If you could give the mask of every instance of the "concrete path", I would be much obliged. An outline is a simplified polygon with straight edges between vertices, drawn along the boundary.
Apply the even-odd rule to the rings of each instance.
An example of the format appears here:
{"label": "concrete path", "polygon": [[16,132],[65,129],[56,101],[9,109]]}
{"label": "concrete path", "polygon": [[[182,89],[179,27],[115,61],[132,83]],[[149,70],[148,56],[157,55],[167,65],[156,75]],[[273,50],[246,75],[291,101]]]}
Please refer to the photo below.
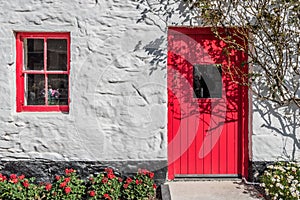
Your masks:
{"label": "concrete path", "polygon": [[225,181],[188,181],[168,182],[170,192],[171,200],[230,200],[245,200],[264,199],[257,191],[253,186],[246,185],[238,181]]}

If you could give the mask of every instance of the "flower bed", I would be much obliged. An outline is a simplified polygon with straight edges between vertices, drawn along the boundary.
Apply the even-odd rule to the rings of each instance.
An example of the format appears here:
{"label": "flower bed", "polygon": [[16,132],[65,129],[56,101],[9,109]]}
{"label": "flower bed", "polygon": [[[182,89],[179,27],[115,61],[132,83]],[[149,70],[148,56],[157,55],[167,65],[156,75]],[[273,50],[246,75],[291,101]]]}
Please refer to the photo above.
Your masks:
{"label": "flower bed", "polygon": [[66,169],[64,176],[56,175],[51,183],[35,183],[35,178],[27,178],[23,175],[12,174],[8,177],[0,173],[0,199],[5,200],[26,200],[30,199],[35,200],[63,200],[86,199],[96,199],[117,200],[122,199],[127,200],[142,200],[155,199],[156,189],[156,185],[153,179],[154,173],[144,169],[143,170],[139,170],[135,176],[122,178],[119,174],[115,173],[113,169],[107,167],[104,171],[96,175],[92,175],[86,180],[80,178],[74,169]]}
{"label": "flower bed", "polygon": [[263,187],[266,194],[268,196],[272,199],[280,199],[299,200],[300,198],[300,163],[288,162],[279,162],[274,165],[269,165],[262,176],[261,177],[261,186]]}

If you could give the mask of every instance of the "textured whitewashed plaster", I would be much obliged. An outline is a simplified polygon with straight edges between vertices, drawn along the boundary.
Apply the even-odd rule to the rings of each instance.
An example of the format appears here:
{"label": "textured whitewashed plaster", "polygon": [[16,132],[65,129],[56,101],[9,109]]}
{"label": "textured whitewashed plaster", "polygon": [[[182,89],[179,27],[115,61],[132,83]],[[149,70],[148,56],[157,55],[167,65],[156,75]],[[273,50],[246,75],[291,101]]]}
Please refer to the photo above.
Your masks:
{"label": "textured whitewashed plaster", "polygon": [[266,161],[289,160],[300,160],[300,152],[299,148],[300,136],[300,121],[299,108],[290,106],[291,107],[284,107],[278,108],[271,103],[260,101],[254,99],[253,108],[253,130],[252,139],[253,161]]}
{"label": "textured whitewashed plaster", "polygon": [[[27,159],[76,160],[167,160],[167,101],[166,70],[167,26],[196,24],[185,16],[180,17],[178,4],[169,3],[176,9],[167,9],[171,12],[165,15],[164,10],[149,12],[145,12],[145,8],[152,9],[162,6],[157,1],[151,0],[140,2],[129,0],[120,1],[110,0],[18,0],[8,1],[0,0],[0,68],[0,160]],[[15,40],[14,31],[65,31],[71,32],[71,80],[70,85],[71,101],[69,114],[55,113],[16,113],[15,46]],[[253,132],[252,139],[253,161],[274,160],[281,156],[293,156],[299,160],[299,149],[293,150],[294,141],[283,135],[278,131],[274,131],[271,127],[280,129],[281,125],[272,115],[264,115],[264,105],[260,105],[254,100]],[[295,131],[299,139],[299,129]],[[267,127],[268,119],[272,126]]]}
{"label": "textured whitewashed plaster", "polygon": [[[160,22],[162,27],[155,26],[151,20],[138,22],[142,15],[143,7],[137,9],[138,1],[121,1],[107,0],[103,1],[87,0],[63,1],[15,0],[11,1],[0,1],[0,57],[0,64],[1,68],[0,81],[0,159],[4,160],[23,159],[78,160],[166,160],[167,150],[167,117],[166,74],[165,65],[160,63],[156,64],[151,63],[155,56],[147,51],[162,49],[160,56],[166,56],[166,24]],[[15,45],[15,39],[14,32],[29,31],[33,32],[42,31],[52,32],[56,31],[71,32],[71,68],[70,97],[71,101],[69,114],[55,113],[16,113]],[[159,44],[152,43],[159,40]],[[152,72],[151,68],[158,68]]]}

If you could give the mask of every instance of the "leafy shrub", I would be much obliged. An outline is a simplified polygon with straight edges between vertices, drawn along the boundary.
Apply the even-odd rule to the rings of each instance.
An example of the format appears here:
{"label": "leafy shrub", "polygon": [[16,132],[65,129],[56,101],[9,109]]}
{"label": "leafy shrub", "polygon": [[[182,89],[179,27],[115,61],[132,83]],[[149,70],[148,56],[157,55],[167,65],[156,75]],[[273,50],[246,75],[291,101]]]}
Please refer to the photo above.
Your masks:
{"label": "leafy shrub", "polygon": [[17,176],[16,174],[11,174],[9,178],[9,179],[5,176],[1,174],[0,175],[0,199],[10,200],[19,199],[17,200],[37,199],[39,198],[40,188],[34,184],[33,185],[34,179],[34,178],[27,179],[24,175]]}
{"label": "leafy shrub", "polygon": [[88,191],[88,199],[101,199],[118,200],[121,196],[121,190],[120,190],[122,185],[123,179],[119,177],[117,177],[111,168],[106,168],[104,172],[97,175],[96,177],[92,176],[89,179],[87,193]]}
{"label": "leafy shrub", "polygon": [[44,184],[42,187],[43,188],[42,197],[48,200],[66,200],[83,199],[83,198],[85,194],[86,187],[84,181],[80,179],[76,173],[76,171],[72,169],[66,169],[65,172],[65,176],[58,176],[58,174],[55,178],[55,182],[53,184],[49,183]]}
{"label": "leafy shrub", "polygon": [[267,196],[268,195],[273,199],[280,199],[299,200],[300,198],[300,163],[288,162],[279,162],[274,165],[269,165],[262,176],[261,179],[262,184],[260,185],[265,188],[264,189]]}
{"label": "leafy shrub", "polygon": [[128,177],[124,182],[122,188],[122,199],[133,200],[140,200],[151,199],[155,197],[156,185],[154,182],[153,177],[154,177],[154,173],[144,169],[140,170],[139,170],[137,174],[132,178]]}
{"label": "leafy shrub", "polygon": [[76,200],[84,199],[121,200],[147,200],[154,199],[155,195],[156,185],[153,179],[154,173],[144,169],[139,171],[134,177],[129,177],[124,180],[117,175],[111,168],[106,168],[104,172],[102,172],[96,176],[90,176],[89,180],[85,181],[80,178],[73,169],[65,169],[65,176],[55,176],[54,182],[38,184],[34,183],[35,178],[27,178],[23,175],[18,176],[15,174],[11,174],[9,178],[1,174],[0,175],[0,200]]}

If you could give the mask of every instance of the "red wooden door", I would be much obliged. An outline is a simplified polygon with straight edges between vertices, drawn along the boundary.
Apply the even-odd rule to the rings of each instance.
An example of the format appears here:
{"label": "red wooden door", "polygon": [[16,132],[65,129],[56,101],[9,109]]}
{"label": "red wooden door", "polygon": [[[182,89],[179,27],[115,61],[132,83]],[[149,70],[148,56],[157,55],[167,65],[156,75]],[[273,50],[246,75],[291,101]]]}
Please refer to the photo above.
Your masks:
{"label": "red wooden door", "polygon": [[223,176],[247,176],[248,156],[248,102],[247,87],[238,83],[242,81],[242,73],[247,71],[247,57],[245,53],[231,49],[225,51],[226,44],[214,36],[210,28],[180,28],[169,28],[168,37],[168,173],[169,179],[174,179],[174,177]]}

